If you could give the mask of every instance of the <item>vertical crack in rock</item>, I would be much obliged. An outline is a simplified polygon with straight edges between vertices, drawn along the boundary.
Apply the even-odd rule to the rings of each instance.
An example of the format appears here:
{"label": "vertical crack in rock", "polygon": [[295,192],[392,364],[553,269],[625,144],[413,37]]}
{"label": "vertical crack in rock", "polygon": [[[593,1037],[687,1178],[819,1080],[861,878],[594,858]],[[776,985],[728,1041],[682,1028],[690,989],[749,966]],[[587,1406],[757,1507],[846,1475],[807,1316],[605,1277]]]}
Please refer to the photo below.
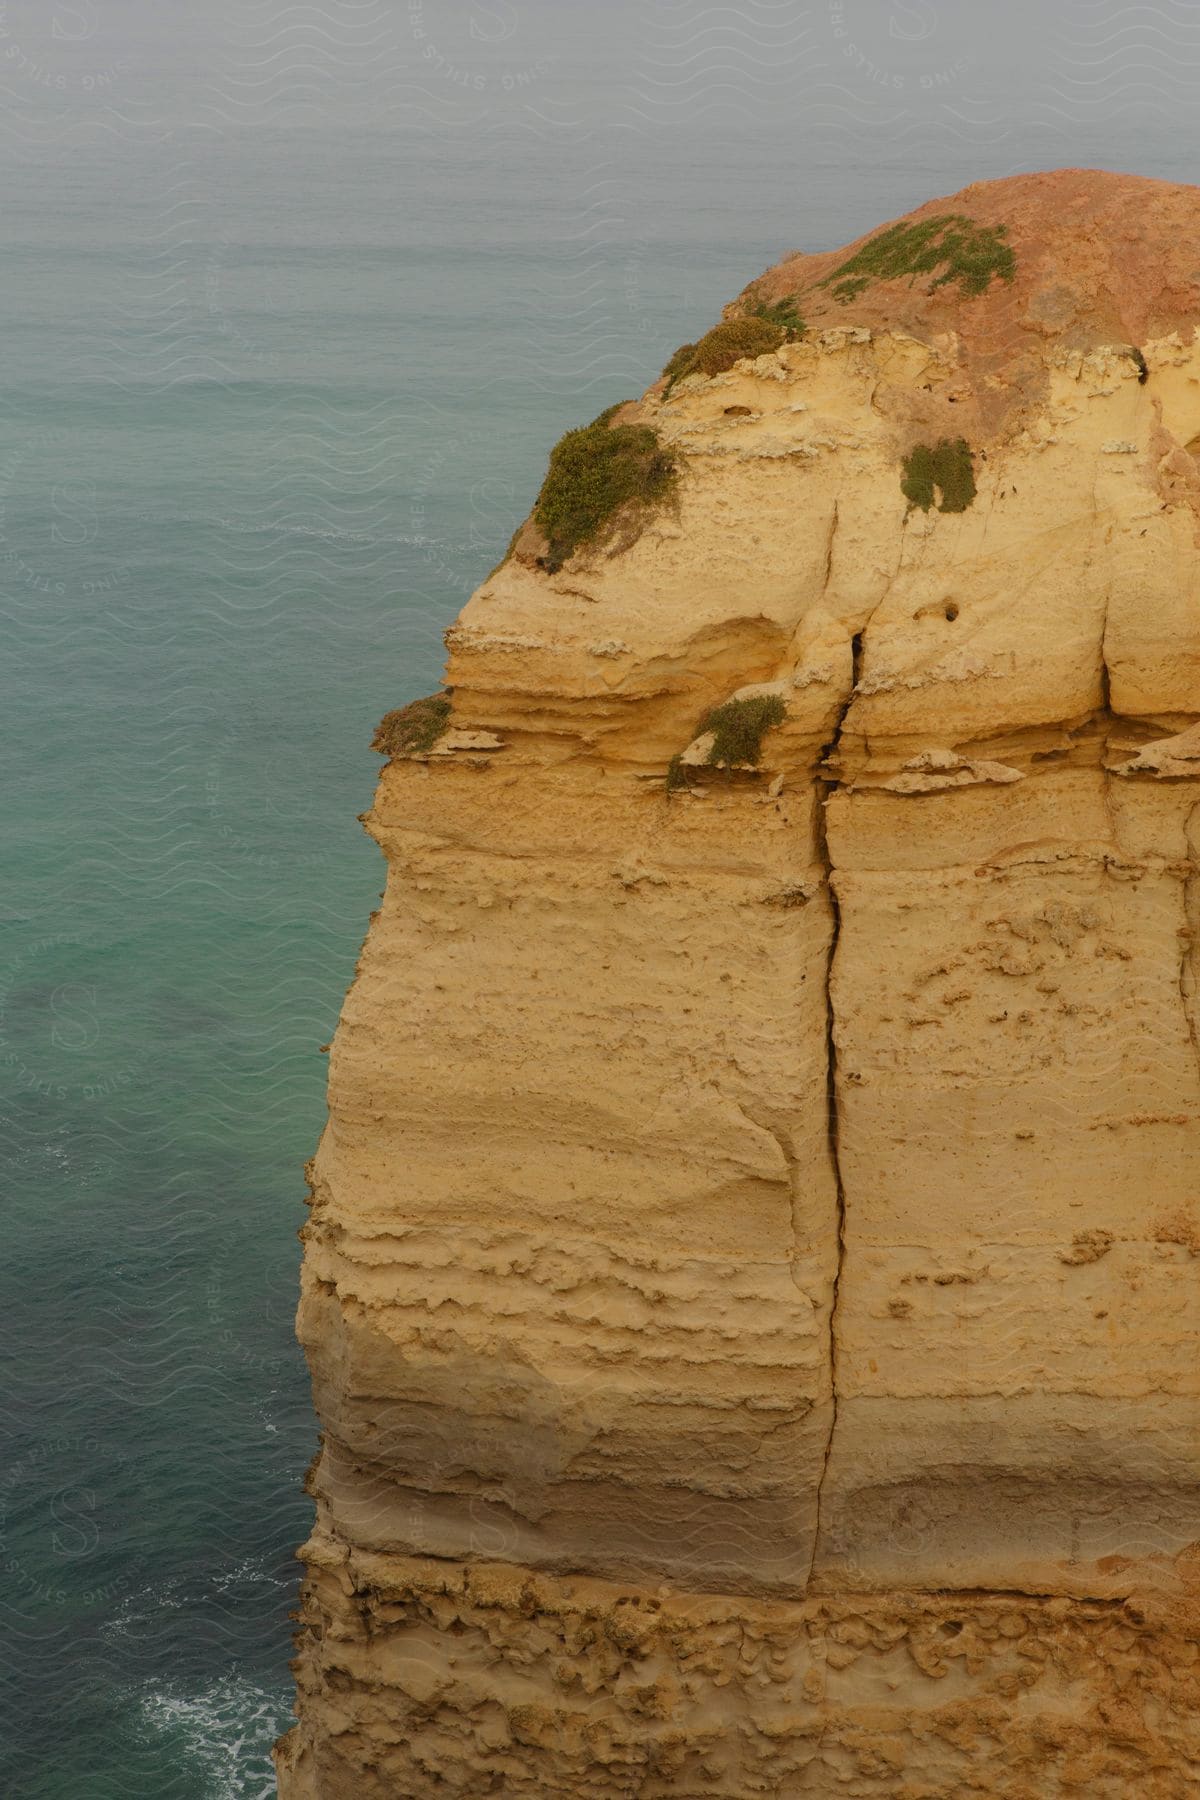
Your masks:
{"label": "vertical crack in rock", "polygon": [[1100,648],[1100,682],[1101,686],[1100,705],[1103,714],[1110,722],[1113,716],[1111,700],[1111,675],[1105,651],[1105,640],[1107,632],[1109,603],[1106,598],[1105,613],[1101,629]]}
{"label": "vertical crack in rock", "polygon": [[831,933],[826,972],[826,1015],[827,1137],[836,1187],[837,1219],[837,1256],[831,1292],[829,1318],[830,1420],[817,1487],[812,1553],[806,1585],[810,1586],[819,1550],[823,1527],[822,1506],[838,1415],[838,1309],[846,1246],[846,1204],[840,1157],[838,1075],[833,976],[842,925],[840,905],[834,882],[825,811],[830,796],[840,787],[839,778],[823,774],[840,743],[842,731],[859,683],[864,633],[860,631],[852,640],[852,672],[849,690],[836,719],[833,734],[818,760],[817,778],[823,790],[817,809],[817,845],[823,866],[831,911]]}
{"label": "vertical crack in rock", "polygon": [[1106,644],[1111,603],[1111,585],[1106,591],[1099,643],[1100,703],[1100,723],[1104,734],[1100,752],[1101,795],[1105,815],[1112,841],[1112,853],[1116,856],[1119,846],[1118,826],[1113,796],[1113,775],[1108,766],[1111,733],[1115,718],[1112,708],[1111,691],[1111,674],[1106,654]]}
{"label": "vertical crack in rock", "polygon": [[834,547],[839,525],[839,501],[835,496],[827,539],[824,577],[823,596],[828,596],[832,578],[833,557]]}
{"label": "vertical crack in rock", "polygon": [[1197,1010],[1197,978],[1196,963],[1197,935],[1200,931],[1200,801],[1190,809],[1184,822],[1188,871],[1184,879],[1184,912],[1186,929],[1180,940],[1181,948],[1179,976],[1179,987],[1186,1025],[1200,1074],[1200,1017]]}

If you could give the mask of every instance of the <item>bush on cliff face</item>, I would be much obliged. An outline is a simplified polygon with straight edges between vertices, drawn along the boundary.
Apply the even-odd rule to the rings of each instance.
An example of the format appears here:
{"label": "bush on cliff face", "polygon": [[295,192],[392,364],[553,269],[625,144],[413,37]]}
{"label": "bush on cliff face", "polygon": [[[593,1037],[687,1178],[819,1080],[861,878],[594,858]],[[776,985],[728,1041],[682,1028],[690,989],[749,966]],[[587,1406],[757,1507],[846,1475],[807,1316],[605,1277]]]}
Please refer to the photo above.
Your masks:
{"label": "bush on cliff face", "polygon": [[970,505],[977,494],[971,449],[964,438],[955,440],[943,439],[936,446],[918,445],[903,460],[902,490],[910,505],[928,511],[934,505],[935,493],[940,496],[937,508],[943,512],[964,512]]}
{"label": "bush on cliff face", "polygon": [[[763,737],[767,731],[783,723],[787,709],[780,695],[760,695],[731,700],[709,711],[700,723],[699,736],[710,732],[714,738],[706,759],[708,766],[756,766],[761,760]],[[669,760],[665,781],[668,793],[688,788],[690,772],[695,765],[686,764],[678,753]]]}
{"label": "bush on cliff face", "polygon": [[378,726],[372,741],[372,749],[391,758],[428,752],[447,727],[451,713],[451,699],[447,693],[419,698],[405,707],[388,712]]}
{"label": "bush on cliff face", "polygon": [[695,343],[689,342],[679,346],[664,367],[662,373],[668,382],[665,393],[669,393],[676,382],[692,371],[692,360],[698,348]]}
{"label": "bush on cliff face", "polygon": [[647,507],[667,497],[679,475],[675,455],[662,445],[654,429],[644,425],[610,425],[616,406],[607,409],[590,424],[566,433],[551,453],[548,470],[534,509],[534,519],[549,544],[544,564],[552,572],[559,570],[577,549],[598,539],[619,511],[634,504]]}
{"label": "bush on cliff face", "polygon": [[700,374],[710,378],[731,368],[739,359],[756,357],[776,349],[788,339],[793,329],[765,312],[721,322],[695,344],[680,346],[662,372],[667,378],[667,393],[679,381],[692,374]]}
{"label": "bush on cliff face", "polygon": [[844,303],[854,299],[872,282],[941,271],[930,285],[930,292],[955,281],[965,295],[983,294],[995,276],[1011,284],[1016,266],[1013,250],[1006,242],[1007,226],[982,227],[962,215],[948,213],[914,224],[896,224],[875,237],[819,284],[831,288],[836,298]]}
{"label": "bush on cliff face", "polygon": [[786,716],[786,704],[780,695],[759,695],[729,701],[709,712],[701,724],[701,732],[713,732],[714,740],[707,759],[710,765],[758,764],[761,758],[762,739],[766,731],[782,724]]}

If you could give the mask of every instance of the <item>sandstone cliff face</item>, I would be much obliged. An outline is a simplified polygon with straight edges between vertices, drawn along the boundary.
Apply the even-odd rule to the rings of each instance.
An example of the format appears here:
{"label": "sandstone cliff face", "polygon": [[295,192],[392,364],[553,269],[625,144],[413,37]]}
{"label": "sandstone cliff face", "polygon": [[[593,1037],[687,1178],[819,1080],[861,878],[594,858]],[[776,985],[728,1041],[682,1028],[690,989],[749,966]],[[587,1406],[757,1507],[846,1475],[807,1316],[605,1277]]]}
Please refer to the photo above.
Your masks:
{"label": "sandstone cliff face", "polygon": [[[314,1164],[300,1323],[324,1431],[297,1668],[301,1723],[279,1750],[284,1800],[798,1796],[1182,1796],[1196,1791],[1200,1257],[1200,528],[1200,190],[1069,171],[978,186],[912,216],[1005,227],[1013,261],[977,281],[879,273],[876,252],[789,259],[752,286],[733,313],[795,297],[808,332],[751,362],[656,388],[621,416],[652,425],[682,468],[674,500],[550,570],[532,527],[448,633],[452,718],[433,746],[388,764],[369,821],[390,871],[332,1051],[329,1125]],[[711,768],[705,713],[747,690],[784,702],[755,768]],[[922,453],[963,441],[974,497],[919,496]]]}

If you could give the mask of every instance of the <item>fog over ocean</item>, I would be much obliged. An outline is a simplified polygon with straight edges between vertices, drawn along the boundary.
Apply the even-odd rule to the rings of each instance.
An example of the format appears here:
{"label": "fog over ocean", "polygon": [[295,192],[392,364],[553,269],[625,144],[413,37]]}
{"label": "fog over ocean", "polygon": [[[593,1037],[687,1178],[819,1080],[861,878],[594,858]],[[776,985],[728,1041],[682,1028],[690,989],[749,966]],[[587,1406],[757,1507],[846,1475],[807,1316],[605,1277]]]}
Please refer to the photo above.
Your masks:
{"label": "fog over ocean", "polygon": [[208,0],[189,8],[131,0],[13,0],[0,7],[0,131],[6,233],[0,296],[0,726],[4,768],[0,924],[0,1121],[5,1141],[0,1502],[0,1792],[27,1800],[252,1800],[274,1792],[267,1748],[290,1716],[289,1640],[315,1426],[293,1324],[306,1161],[322,1128],[324,1056],[383,871],[356,819],[372,796],[371,731],[380,714],[438,685],[442,633],[527,511],[556,437],[644,385],[753,276],[790,248],[825,249],[970,180],[1078,163],[1191,182],[1199,178],[1200,12],[1194,5],[1032,0],[640,0]]}

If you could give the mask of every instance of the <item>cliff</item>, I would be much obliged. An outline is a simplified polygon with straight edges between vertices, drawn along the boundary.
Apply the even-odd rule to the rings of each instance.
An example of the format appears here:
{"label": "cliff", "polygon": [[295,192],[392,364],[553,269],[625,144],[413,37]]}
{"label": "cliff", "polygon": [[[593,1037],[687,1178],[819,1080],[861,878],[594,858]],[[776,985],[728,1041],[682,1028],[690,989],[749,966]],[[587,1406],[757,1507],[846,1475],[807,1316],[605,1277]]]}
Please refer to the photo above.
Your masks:
{"label": "cliff", "polygon": [[314,1162],[300,1323],[323,1427],[297,1664],[300,1724],[278,1751],[284,1800],[626,1800],[815,1796],[1187,1796],[1195,1791],[1198,1743],[1200,1143],[1200,189],[1073,170],[973,186],[837,253],[789,257],[752,285],[651,390],[559,447],[534,515],[448,635],[447,697],[384,722],[385,768],[369,823],[389,870],[332,1051],[329,1124]]}

